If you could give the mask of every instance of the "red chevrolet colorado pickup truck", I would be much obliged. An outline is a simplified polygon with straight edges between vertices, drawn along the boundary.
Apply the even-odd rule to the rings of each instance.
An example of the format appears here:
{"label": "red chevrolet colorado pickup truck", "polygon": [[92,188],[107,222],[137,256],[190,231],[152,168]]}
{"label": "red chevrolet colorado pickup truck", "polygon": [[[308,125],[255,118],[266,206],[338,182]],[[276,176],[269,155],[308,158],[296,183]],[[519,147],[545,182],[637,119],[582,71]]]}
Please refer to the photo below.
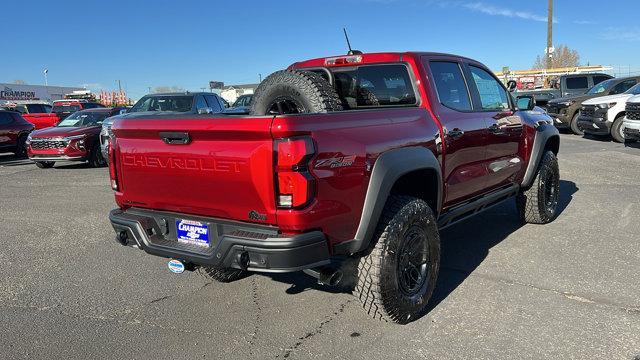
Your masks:
{"label": "red chevrolet colorado pickup truck", "polygon": [[406,324],[424,314],[436,283],[440,257],[439,230],[514,196],[522,219],[531,223],[549,223],[556,215],[559,190],[558,150],[560,138],[549,117],[525,97],[516,104],[500,81],[481,63],[464,57],[433,53],[358,53],[299,62],[266,78],[255,91],[250,116],[219,115],[147,116],[114,121],[109,173],[118,208],[109,214],[119,242],[171,260],[168,267],[175,272],[197,269],[203,274],[219,281],[230,281],[245,276],[247,272],[286,272],[303,270],[326,284],[338,284],[342,275],[355,277],[354,292],[372,317]]}

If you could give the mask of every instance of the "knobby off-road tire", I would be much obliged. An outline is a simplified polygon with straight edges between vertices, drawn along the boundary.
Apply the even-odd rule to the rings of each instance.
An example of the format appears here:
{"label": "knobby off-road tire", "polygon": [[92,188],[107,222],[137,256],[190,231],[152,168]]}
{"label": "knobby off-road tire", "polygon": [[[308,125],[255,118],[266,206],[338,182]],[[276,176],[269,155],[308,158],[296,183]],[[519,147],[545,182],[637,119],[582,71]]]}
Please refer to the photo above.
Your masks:
{"label": "knobby off-road tire", "polygon": [[199,267],[198,271],[200,275],[207,279],[212,279],[223,283],[227,283],[232,282],[246,277],[251,273],[238,269],[228,268],[206,267]]}
{"label": "knobby off-road tire", "polygon": [[267,115],[307,113],[324,113],[342,110],[338,95],[334,88],[319,74],[307,71],[289,70],[281,70],[270,75],[258,86],[252,99],[251,114],[256,116]]}
{"label": "knobby off-road tire", "polygon": [[584,136],[584,131],[581,130],[578,126],[578,122],[579,112],[577,112],[573,117],[570,122],[570,129],[573,134],[582,136],[583,134]]}
{"label": "knobby off-road tire", "polygon": [[559,197],[559,169],[557,159],[553,152],[547,151],[543,156],[538,168],[537,174],[531,187],[520,192],[516,199],[516,202],[519,214],[522,220],[527,223],[538,224],[545,224],[551,222],[557,214],[558,201]]}
{"label": "knobby off-road tire", "polygon": [[51,168],[54,166],[55,162],[51,161],[38,161],[40,162],[36,162],[36,166],[40,168],[45,169]]}
{"label": "knobby off-road tire", "polygon": [[432,210],[425,201],[410,196],[391,196],[387,201],[377,228],[370,251],[359,259],[357,271],[357,281],[354,293],[360,300],[363,307],[373,318],[405,324],[426,314],[428,301],[432,295],[436,283],[440,261],[440,240],[436,222]]}
{"label": "knobby off-road tire", "polygon": [[615,141],[619,143],[625,143],[625,137],[623,131],[623,127],[624,115],[617,117],[612,124],[610,132],[613,139]]}

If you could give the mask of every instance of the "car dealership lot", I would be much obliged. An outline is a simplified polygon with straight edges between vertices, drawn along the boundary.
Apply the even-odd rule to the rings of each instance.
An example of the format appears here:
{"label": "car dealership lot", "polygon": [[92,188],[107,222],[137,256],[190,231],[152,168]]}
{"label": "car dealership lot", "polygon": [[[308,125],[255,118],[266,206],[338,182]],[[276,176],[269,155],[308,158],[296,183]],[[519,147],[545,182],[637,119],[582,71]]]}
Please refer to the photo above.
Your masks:
{"label": "car dealership lot", "polygon": [[520,225],[512,200],[442,232],[442,269],[429,314],[406,326],[375,322],[357,308],[360,303],[348,294],[334,294],[332,289],[316,285],[304,274],[255,275],[231,284],[212,283],[195,273],[170,274],[164,260],[116,244],[107,213],[114,205],[107,169],[92,169],[80,164],[56,165],[55,169],[39,169],[28,161],[0,155],[0,231],[2,235],[0,296],[0,347],[7,358],[168,358],[174,356],[220,358],[411,358],[579,358],[632,359],[640,354],[640,242],[640,149],[562,134],[560,156],[562,214],[549,226]]}

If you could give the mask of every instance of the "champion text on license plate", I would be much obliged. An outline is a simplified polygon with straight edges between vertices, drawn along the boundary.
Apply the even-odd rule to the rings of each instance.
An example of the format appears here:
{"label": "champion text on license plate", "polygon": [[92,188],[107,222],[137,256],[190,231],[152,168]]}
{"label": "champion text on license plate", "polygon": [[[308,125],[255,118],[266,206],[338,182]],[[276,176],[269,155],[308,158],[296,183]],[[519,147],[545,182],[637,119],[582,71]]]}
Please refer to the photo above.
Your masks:
{"label": "champion text on license plate", "polygon": [[177,238],[178,242],[180,242],[202,246],[209,247],[209,230],[207,225],[203,223],[197,221],[176,219],[176,230]]}

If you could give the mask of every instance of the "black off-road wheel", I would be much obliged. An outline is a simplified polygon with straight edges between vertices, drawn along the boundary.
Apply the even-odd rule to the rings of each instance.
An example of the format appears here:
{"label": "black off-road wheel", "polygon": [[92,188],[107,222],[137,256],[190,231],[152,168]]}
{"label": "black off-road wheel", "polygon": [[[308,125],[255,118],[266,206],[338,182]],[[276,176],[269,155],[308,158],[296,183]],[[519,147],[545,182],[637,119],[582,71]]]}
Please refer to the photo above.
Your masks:
{"label": "black off-road wheel", "polygon": [[27,135],[22,135],[17,139],[16,148],[13,154],[18,158],[26,158],[27,156],[27,147],[26,145]]}
{"label": "black off-road wheel", "polygon": [[292,114],[305,113],[324,113],[343,110],[336,91],[322,76],[314,72],[293,70],[282,70],[269,75],[257,88],[252,99],[251,114],[259,116],[264,115]]}
{"label": "black off-road wheel", "polygon": [[624,129],[623,124],[624,119],[624,115],[621,115],[616,118],[613,123],[610,130],[611,136],[613,140],[619,143],[625,143],[625,136],[623,132]]}
{"label": "black off-road wheel", "polygon": [[198,271],[200,275],[207,279],[212,279],[219,282],[223,283],[227,283],[235,281],[246,277],[251,274],[247,271],[231,268],[205,267],[199,267]]}
{"label": "black off-road wheel", "polygon": [[105,160],[102,156],[99,145],[94,145],[91,150],[89,156],[88,163],[90,167],[95,168],[103,167],[107,165],[107,164]]}
{"label": "black off-road wheel", "polygon": [[538,224],[545,224],[551,222],[557,214],[560,187],[559,170],[557,159],[553,152],[547,151],[543,156],[538,168],[537,174],[531,187],[520,192],[516,199],[516,202],[519,214],[522,220],[527,223]]}
{"label": "black off-road wheel", "polygon": [[584,136],[584,131],[581,130],[578,126],[578,122],[579,112],[577,112],[573,117],[570,122],[570,129],[573,133],[573,134],[582,136],[583,134]]}
{"label": "black off-road wheel", "polygon": [[420,199],[408,196],[391,196],[386,204],[380,219],[371,249],[359,259],[357,271],[357,281],[354,292],[369,315],[376,319],[405,324],[417,319],[424,315],[428,309],[427,305],[435,287],[440,263],[440,240],[436,222],[432,210],[426,202]]}
{"label": "black off-road wheel", "polygon": [[52,168],[54,166],[55,162],[51,161],[39,161],[35,163],[37,167],[44,169]]}

